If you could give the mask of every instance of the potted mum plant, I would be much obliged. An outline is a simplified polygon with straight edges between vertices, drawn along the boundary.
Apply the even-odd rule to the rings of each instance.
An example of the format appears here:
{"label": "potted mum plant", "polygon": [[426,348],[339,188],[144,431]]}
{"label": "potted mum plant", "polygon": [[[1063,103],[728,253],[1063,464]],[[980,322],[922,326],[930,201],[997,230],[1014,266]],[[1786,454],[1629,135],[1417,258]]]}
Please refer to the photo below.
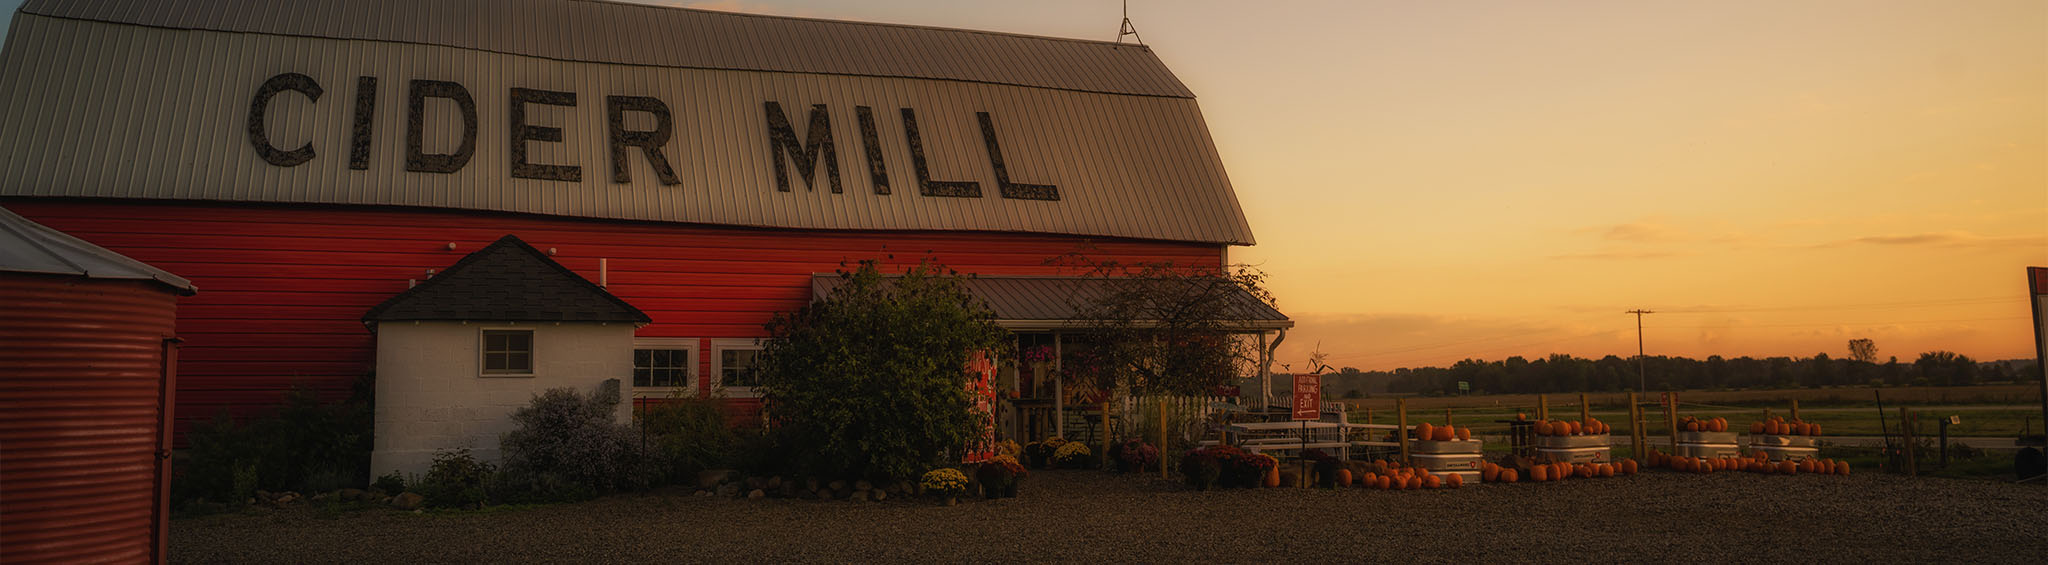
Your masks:
{"label": "potted mum plant", "polygon": [[1093,466],[1093,453],[1086,444],[1079,442],[1066,442],[1058,447],[1055,451],[1053,457],[1054,462],[1058,467],[1066,469],[1085,469]]}
{"label": "potted mum plant", "polygon": [[1156,469],[1159,462],[1159,450],[1140,439],[1131,439],[1119,444],[1114,447],[1112,456],[1119,472],[1145,472],[1149,469]]}
{"label": "potted mum plant", "polygon": [[1189,487],[1199,491],[1205,491],[1215,484],[1222,470],[1222,466],[1216,457],[1208,449],[1195,449],[1189,451],[1181,458],[1180,469]]}
{"label": "potted mum plant", "polygon": [[921,479],[920,486],[923,491],[943,499],[946,505],[950,506],[955,505],[960,494],[964,493],[968,486],[968,481],[964,474],[955,468],[937,468],[927,472]]}
{"label": "potted mum plant", "polygon": [[1028,474],[1026,468],[1011,455],[998,455],[982,463],[976,470],[977,478],[982,487],[984,495],[988,498],[1014,498],[1021,478]]}

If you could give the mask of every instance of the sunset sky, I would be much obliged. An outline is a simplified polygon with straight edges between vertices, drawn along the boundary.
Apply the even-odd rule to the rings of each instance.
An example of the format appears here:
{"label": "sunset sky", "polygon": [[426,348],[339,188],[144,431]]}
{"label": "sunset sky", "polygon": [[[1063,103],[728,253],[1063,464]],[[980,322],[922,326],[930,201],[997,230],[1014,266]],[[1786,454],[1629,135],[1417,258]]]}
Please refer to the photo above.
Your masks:
{"label": "sunset sky", "polygon": [[[1557,352],[1594,357],[1635,353],[1634,308],[1652,309],[1644,334],[1651,354],[1845,356],[1847,339],[1871,337],[1884,358],[1943,348],[1986,360],[2033,356],[2023,266],[2048,264],[2048,1],[1674,2],[1280,2],[1132,0],[1130,14],[1145,41],[1196,94],[1259,243],[1231,256],[1268,272],[1282,309],[1298,322],[1279,358],[1298,367],[1318,343],[1334,365],[1384,369]],[[1028,2],[762,0],[660,3],[736,11],[980,29],[1063,37],[1113,40],[1120,15],[1114,0],[1035,0]]]}

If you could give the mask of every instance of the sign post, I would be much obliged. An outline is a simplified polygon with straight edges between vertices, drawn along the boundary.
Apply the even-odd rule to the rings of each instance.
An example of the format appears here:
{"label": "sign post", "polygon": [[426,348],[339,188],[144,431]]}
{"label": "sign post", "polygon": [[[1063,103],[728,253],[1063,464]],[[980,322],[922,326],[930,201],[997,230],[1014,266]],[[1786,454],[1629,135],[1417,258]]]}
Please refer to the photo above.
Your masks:
{"label": "sign post", "polygon": [[[1321,395],[1320,374],[1297,374],[1293,376],[1292,391],[1292,401],[1291,419],[1302,422],[1301,435],[1301,454],[1306,455],[1309,432],[1306,422],[1319,419],[1321,414],[1320,403]],[[1301,459],[1301,475],[1304,479],[1308,477],[1307,459],[1304,455]]]}

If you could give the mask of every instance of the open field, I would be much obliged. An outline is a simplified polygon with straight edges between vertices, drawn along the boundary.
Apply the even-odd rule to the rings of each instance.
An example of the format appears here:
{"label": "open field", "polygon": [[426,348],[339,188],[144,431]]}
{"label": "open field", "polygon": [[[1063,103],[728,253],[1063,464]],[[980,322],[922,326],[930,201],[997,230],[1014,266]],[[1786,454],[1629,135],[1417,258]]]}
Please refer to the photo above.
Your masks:
{"label": "open field", "polygon": [[1018,499],[970,502],[947,508],[922,499],[876,503],[713,499],[670,492],[617,496],[584,503],[503,511],[413,514],[378,510],[327,515],[303,508],[181,519],[171,525],[173,562],[973,562],[1356,562],[1725,562],[1729,561],[2037,563],[2048,546],[2048,523],[2040,519],[2048,488],[1984,481],[1904,478],[1865,472],[1850,476],[1683,475],[1656,471],[1633,477],[1545,484],[1483,485],[1444,491],[1396,491],[1267,489],[1193,493],[1166,481],[1093,472],[1034,472]]}
{"label": "open field", "polygon": [[[1881,393],[1886,405],[1971,404],[2040,405],[2040,388],[2037,383],[1956,387],[1849,387],[1716,391],[1681,391],[1680,402],[1743,407],[1785,406],[1795,399],[1806,406],[1854,405],[1858,406],[1874,404],[1873,392]],[[1472,396],[1406,397],[1409,410],[1455,408],[1497,408],[1505,411],[1520,410],[1534,412],[1539,394],[1509,394]],[[1617,393],[1590,393],[1586,395],[1593,407],[1625,407],[1628,393]],[[1382,398],[1346,399],[1342,401],[1355,407],[1388,410],[1394,408],[1396,396]],[[1553,410],[1568,406],[1575,410],[1579,394],[1552,394],[1546,395]],[[1643,402],[1657,402],[1662,391],[1653,391],[1642,396]]]}
{"label": "open field", "polygon": [[[1884,429],[1897,433],[1898,406],[1908,406],[1921,418],[1917,433],[1931,437],[1939,430],[1935,419],[1959,415],[1963,423],[1949,427],[1951,437],[2015,437],[2027,429],[2036,434],[2042,430],[2038,385],[1994,385],[1969,387],[1840,388],[1730,391],[1692,391],[1679,393],[1679,417],[1726,418],[1734,431],[1746,431],[1748,423],[1760,420],[1765,413],[1788,418],[1792,399],[1801,403],[1801,419],[1821,424],[1825,435],[1880,435]],[[1538,395],[1487,395],[1479,396],[1408,398],[1407,405],[1411,424],[1421,421],[1444,424],[1447,409],[1456,425],[1472,427],[1478,433],[1503,433],[1508,427],[1499,420],[1510,420],[1521,414],[1536,418]],[[1586,394],[1592,416],[1612,425],[1616,436],[1627,436],[1626,393]],[[1356,422],[1394,423],[1394,398],[1346,400],[1352,407],[1351,419]],[[1553,419],[1577,419],[1580,412],[1578,394],[1545,395]],[[1644,396],[1648,433],[1659,434],[1668,432],[1658,394]],[[1885,409],[1882,421],[1871,391],[1882,391]]]}

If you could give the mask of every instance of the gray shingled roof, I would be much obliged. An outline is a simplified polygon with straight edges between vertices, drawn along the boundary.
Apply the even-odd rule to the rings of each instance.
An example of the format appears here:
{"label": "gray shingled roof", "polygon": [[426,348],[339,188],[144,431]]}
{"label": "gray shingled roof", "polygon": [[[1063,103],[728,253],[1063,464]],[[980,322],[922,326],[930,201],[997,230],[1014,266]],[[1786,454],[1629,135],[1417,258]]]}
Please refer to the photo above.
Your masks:
{"label": "gray shingled roof", "polygon": [[511,234],[461,259],[439,274],[391,298],[368,311],[363,318],[364,323],[419,320],[625,322],[648,323],[652,319],[642,311],[578,275]]}
{"label": "gray shingled roof", "polygon": [[[981,299],[994,311],[998,324],[1014,330],[1054,329],[1076,321],[1076,306],[1092,295],[1098,295],[1106,289],[1109,281],[1099,277],[1014,276],[970,275],[962,280],[968,292]],[[1289,328],[1294,323],[1282,313],[1247,293],[1240,293],[1235,298],[1233,324],[1249,330]],[[814,274],[812,283],[813,299],[818,300],[830,295],[845,280],[838,274]]]}
{"label": "gray shingled roof", "polygon": [[196,288],[189,280],[27,219],[0,207],[0,272],[11,272],[82,276],[87,278],[110,279],[154,280],[188,296],[196,293]]}

